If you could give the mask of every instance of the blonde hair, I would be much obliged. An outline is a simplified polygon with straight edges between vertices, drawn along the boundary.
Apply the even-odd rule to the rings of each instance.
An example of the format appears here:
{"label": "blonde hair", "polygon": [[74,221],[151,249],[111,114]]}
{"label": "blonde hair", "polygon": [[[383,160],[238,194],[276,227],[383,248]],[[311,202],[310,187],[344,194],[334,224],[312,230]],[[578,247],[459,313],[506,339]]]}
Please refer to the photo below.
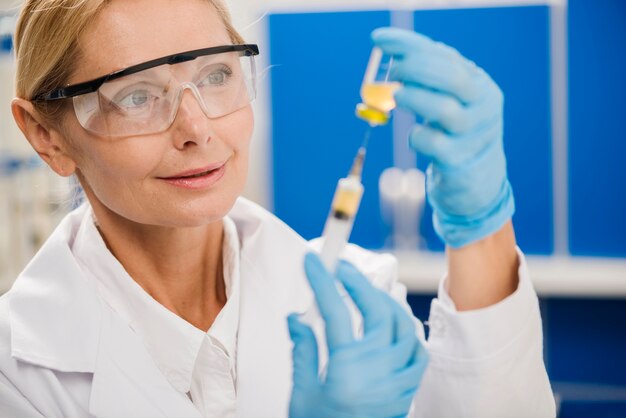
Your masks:
{"label": "blonde hair", "polygon": [[[26,0],[18,19],[14,40],[15,53],[17,62],[16,75],[16,96],[24,99],[31,100],[38,95],[67,84],[74,70],[74,66],[81,54],[78,45],[78,40],[83,32],[110,0]],[[224,24],[233,44],[244,44],[243,38],[233,27],[231,17],[224,0],[205,0],[213,5]],[[61,100],[52,102],[34,101],[34,106],[47,122],[53,124],[58,121],[66,101]]]}

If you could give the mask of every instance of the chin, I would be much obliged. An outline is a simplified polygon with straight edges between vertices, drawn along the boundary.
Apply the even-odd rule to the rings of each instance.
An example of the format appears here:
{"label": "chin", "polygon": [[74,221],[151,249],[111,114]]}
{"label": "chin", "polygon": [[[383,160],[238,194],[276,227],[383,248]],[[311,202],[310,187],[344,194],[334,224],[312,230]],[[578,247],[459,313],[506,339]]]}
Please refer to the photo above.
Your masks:
{"label": "chin", "polygon": [[181,207],[172,208],[169,216],[163,222],[172,227],[197,227],[207,225],[222,220],[231,210],[240,194],[234,194],[229,196],[210,197],[199,199]]}
{"label": "chin", "polygon": [[223,182],[216,187],[204,192],[195,193],[183,192],[182,196],[178,192],[171,194],[160,195],[161,201],[152,207],[157,225],[186,228],[203,226],[222,220],[231,210],[243,191],[245,184],[238,175],[235,179],[228,175],[223,178]]}

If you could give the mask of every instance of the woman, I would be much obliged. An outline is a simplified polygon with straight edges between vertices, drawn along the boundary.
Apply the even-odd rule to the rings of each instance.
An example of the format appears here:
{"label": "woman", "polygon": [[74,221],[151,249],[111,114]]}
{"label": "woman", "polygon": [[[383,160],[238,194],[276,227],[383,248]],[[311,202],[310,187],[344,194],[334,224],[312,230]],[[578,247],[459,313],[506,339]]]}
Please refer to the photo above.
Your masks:
{"label": "woman", "polygon": [[[374,42],[398,60],[394,75],[406,86],[397,93],[398,104],[424,116],[431,124],[411,134],[411,146],[434,157],[428,173],[429,200],[434,209],[436,230],[448,245],[449,272],[432,307],[427,355],[421,325],[410,317],[404,287],[396,282],[395,259],[350,246],[336,274],[355,304],[348,308],[308,243],[265,210],[239,197],[246,178],[253,119],[250,102],[254,95],[254,45],[246,45],[232,26],[225,6],[220,0],[191,0],[183,4],[169,0],[27,0],[14,37],[18,60],[17,95],[11,109],[22,132],[49,167],[61,176],[77,175],[89,202],[67,216],[0,303],[0,412],[1,416],[155,416],[346,417],[414,415],[420,417],[554,416],[554,405],[541,354],[541,326],[536,298],[521,254],[516,249],[511,221],[513,202],[502,150],[502,99],[499,89],[484,72],[451,49],[413,33],[384,29],[373,33]],[[302,312],[313,318],[311,328],[297,319]],[[363,338],[353,337],[362,328]]]}

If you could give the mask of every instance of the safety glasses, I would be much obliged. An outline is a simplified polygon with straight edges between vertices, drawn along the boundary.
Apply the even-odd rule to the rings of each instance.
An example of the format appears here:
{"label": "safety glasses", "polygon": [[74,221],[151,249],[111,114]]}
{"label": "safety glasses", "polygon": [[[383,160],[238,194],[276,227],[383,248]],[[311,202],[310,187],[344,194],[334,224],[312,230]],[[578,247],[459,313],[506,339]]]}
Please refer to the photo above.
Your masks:
{"label": "safety glasses", "polygon": [[83,128],[96,135],[115,137],[158,133],[166,130],[173,124],[184,92],[188,88],[193,94],[207,118],[220,118],[245,107],[256,97],[256,71],[254,57],[260,53],[256,44],[219,46],[179,53],[152,60],[123,69],[89,81],[57,89],[34,97],[32,101],[52,101],[71,98],[78,121]]}

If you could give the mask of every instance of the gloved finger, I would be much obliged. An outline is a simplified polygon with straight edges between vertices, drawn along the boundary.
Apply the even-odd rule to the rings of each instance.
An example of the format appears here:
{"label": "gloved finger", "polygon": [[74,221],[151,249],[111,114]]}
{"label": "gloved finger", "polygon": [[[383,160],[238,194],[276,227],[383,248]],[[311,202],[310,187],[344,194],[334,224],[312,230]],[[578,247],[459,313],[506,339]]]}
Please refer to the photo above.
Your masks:
{"label": "gloved finger", "polygon": [[387,302],[384,293],[374,287],[365,276],[349,263],[342,259],[337,266],[337,276],[361,313],[363,318],[364,338],[370,341],[372,350],[380,346],[387,346],[392,343],[393,333],[393,317],[391,308]]}
{"label": "gloved finger", "polygon": [[397,343],[407,338],[416,338],[416,329],[412,314],[408,313],[398,302],[388,295],[385,295],[388,302],[392,310],[394,318],[394,335],[393,342]]}
{"label": "gloved finger", "polygon": [[451,166],[458,166],[469,160],[474,158],[490,145],[493,141],[501,137],[502,129],[502,119],[496,115],[493,120],[485,122],[485,124],[478,127],[470,133],[456,136],[448,134],[430,124],[417,126],[410,134],[409,139],[409,144],[411,148],[434,159],[440,164]]}
{"label": "gloved finger", "polygon": [[[442,164],[438,161],[433,161],[426,171],[426,187],[428,200],[434,211],[445,213],[452,222],[454,217],[466,218],[471,215],[472,219],[481,219],[489,214],[494,208],[494,202],[500,202],[510,190],[505,177],[493,174],[506,171],[506,161],[503,156],[504,152],[501,141],[490,141],[485,148],[461,165],[453,166]],[[488,165],[490,170],[479,169]],[[467,196],[467,192],[471,192],[471,200]],[[454,172],[454,176],[447,175]]]}
{"label": "gloved finger", "polygon": [[412,361],[408,367],[404,370],[398,373],[398,376],[401,377],[405,373],[409,375],[408,380],[411,376],[416,377],[421,381],[421,379],[430,361],[430,355],[427,350],[423,342],[419,340],[412,360]]}
{"label": "gloved finger", "polygon": [[487,74],[477,68],[467,69],[468,65],[459,62],[459,60],[440,59],[424,54],[411,54],[405,58],[394,62],[390,75],[391,79],[402,83],[423,86],[427,88],[449,94],[464,104],[470,104],[480,99],[485,93]]}
{"label": "gloved finger", "polygon": [[294,387],[299,387],[311,389],[319,384],[318,379],[318,354],[317,341],[311,328],[299,321],[296,314],[292,314],[287,317],[289,331],[291,339],[294,345],[293,350],[293,381]]}
{"label": "gloved finger", "polygon": [[387,383],[381,382],[374,386],[381,389],[378,391],[373,391],[367,395],[367,399],[361,407],[362,412],[368,411],[366,416],[402,417],[407,417],[418,389],[418,387],[414,386],[403,392],[393,392],[388,389]]}
{"label": "gloved finger", "polygon": [[409,136],[409,145],[413,150],[439,161],[448,159],[446,157],[456,153],[455,144],[448,134],[444,133],[443,131],[428,124],[424,125],[418,125],[412,130]]}
{"label": "gloved finger", "polygon": [[364,397],[363,403],[359,409],[360,414],[354,416],[383,417],[406,417],[409,412],[418,387],[412,387],[410,391],[390,393],[386,389],[383,394],[378,389],[385,389],[384,383],[379,383],[374,385],[374,389]]}
{"label": "gloved finger", "polygon": [[339,347],[351,343],[354,339],[350,314],[337,289],[335,280],[330,273],[326,270],[318,256],[313,253],[307,253],[305,257],[305,271],[310,284],[315,296],[321,315],[325,322],[327,342],[330,352]]}
{"label": "gloved finger", "polygon": [[[383,27],[373,31],[371,37],[374,44],[380,48],[385,54],[393,56],[397,59],[403,59],[407,56],[414,54],[425,54],[439,58],[451,60],[465,60],[463,56],[455,49],[444,44],[433,40],[427,36],[416,32],[404,29],[389,27]],[[475,64],[468,60],[462,62],[470,68],[475,67]]]}
{"label": "gloved finger", "polygon": [[416,350],[418,349],[418,338],[415,335],[406,337],[390,346],[376,349],[371,349],[367,336],[360,343],[358,349],[354,350],[353,356],[364,364],[363,370],[367,369],[369,377],[374,381],[385,378],[390,375],[400,370],[404,369],[413,363]]}
{"label": "gloved finger", "polygon": [[501,108],[494,108],[483,105],[484,101],[470,106],[465,106],[452,96],[415,85],[406,85],[395,93],[394,97],[398,106],[414,112],[430,122],[438,125],[448,133],[459,135],[467,133],[484,123],[485,120],[501,115]]}
{"label": "gloved finger", "polygon": [[481,95],[478,83],[486,74],[473,62],[464,57],[454,48],[415,32],[396,28],[382,28],[375,30],[372,34],[372,39],[375,45],[379,47],[387,54],[394,56],[397,60],[393,66],[396,77],[400,81],[411,82],[421,84],[447,92],[457,97],[465,103],[473,101]]}
{"label": "gloved finger", "polygon": [[[380,339],[375,332],[365,335],[361,340],[334,352],[334,359],[350,374],[354,374],[349,370],[351,364],[358,364],[358,373],[373,384],[377,381],[399,370],[403,370],[414,362],[415,353],[419,348],[419,342],[413,321],[403,312],[408,321],[402,325],[401,336],[394,342],[387,345],[380,344]],[[396,309],[403,310],[398,304]]]}
{"label": "gloved finger", "polygon": [[412,392],[414,393],[416,389],[420,384],[429,363],[429,355],[421,343],[416,346],[416,350],[413,356],[411,363],[384,378],[379,381],[377,386],[382,396],[388,399],[401,393]]}
{"label": "gloved finger", "polygon": [[426,88],[415,85],[405,85],[394,94],[394,98],[398,107],[403,108],[423,117],[426,121],[436,122],[449,132],[456,132],[465,130],[470,123],[465,112],[462,104],[455,98],[447,94],[430,90]]}
{"label": "gloved finger", "polygon": [[388,303],[393,313],[393,338],[391,348],[392,355],[395,360],[394,369],[399,369],[405,366],[412,361],[412,357],[419,342],[415,320],[411,313],[407,312],[398,302],[388,295],[385,295]]}
{"label": "gloved finger", "polygon": [[415,324],[411,316],[404,310],[400,304],[388,295],[383,293],[384,298],[389,307],[392,312],[393,318],[393,326],[391,343],[386,346],[381,346],[380,342],[373,343],[369,341],[378,338],[371,333],[364,336],[358,348],[359,354],[353,354],[354,357],[359,356],[373,368],[384,370],[388,372],[402,369],[412,362],[415,351],[419,342],[416,331]]}

